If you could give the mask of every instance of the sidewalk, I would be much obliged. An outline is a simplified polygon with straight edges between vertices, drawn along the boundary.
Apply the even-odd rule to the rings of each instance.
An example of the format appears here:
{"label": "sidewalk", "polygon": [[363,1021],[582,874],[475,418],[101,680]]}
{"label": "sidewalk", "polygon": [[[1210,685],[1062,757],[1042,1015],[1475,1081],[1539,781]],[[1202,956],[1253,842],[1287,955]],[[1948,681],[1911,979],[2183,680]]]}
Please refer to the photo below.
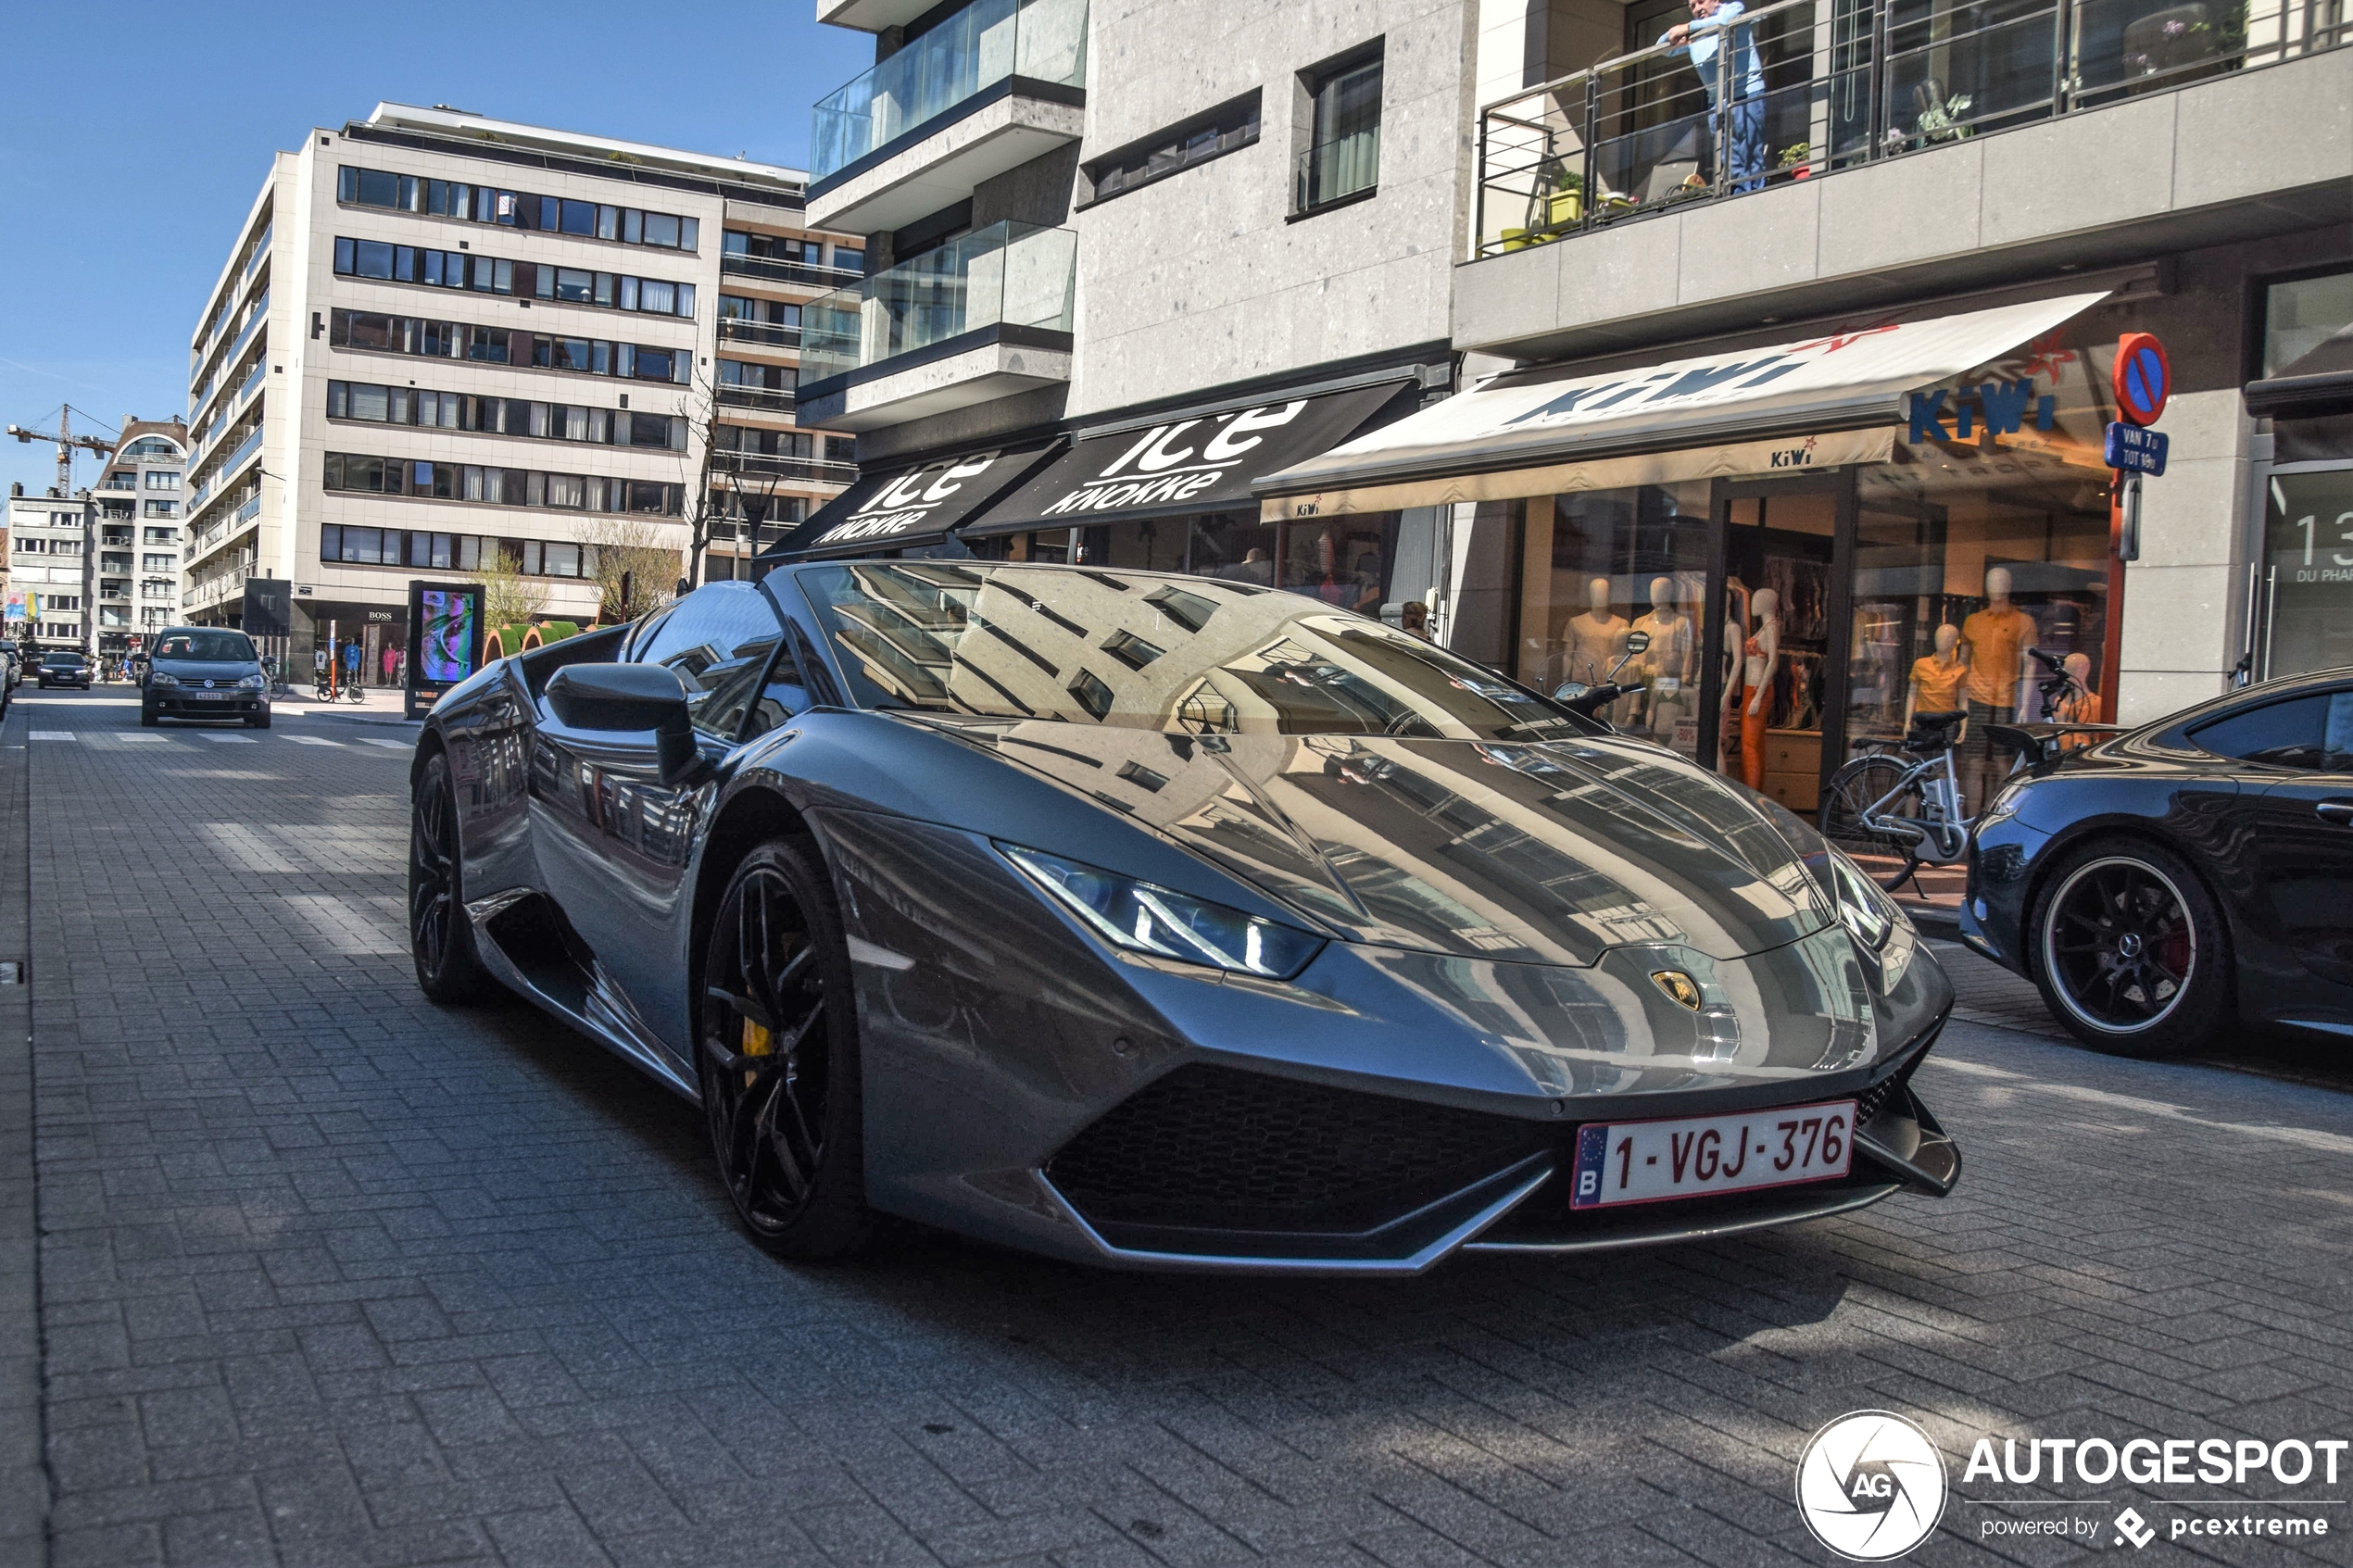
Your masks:
{"label": "sidewalk", "polygon": [[13,967],[0,972],[0,1562],[27,1565],[46,1562],[45,1523],[49,1500],[44,1441],[37,1269],[30,994],[24,965],[30,957],[30,851],[27,724],[22,707],[12,705],[6,721],[0,721],[0,964]]}
{"label": "sidewalk", "polygon": [[273,697],[271,706],[276,719],[332,715],[379,721],[401,721],[403,711],[402,691],[397,688],[362,687],[362,702],[353,703],[347,696],[330,703],[317,699],[309,684],[298,684],[292,695]]}

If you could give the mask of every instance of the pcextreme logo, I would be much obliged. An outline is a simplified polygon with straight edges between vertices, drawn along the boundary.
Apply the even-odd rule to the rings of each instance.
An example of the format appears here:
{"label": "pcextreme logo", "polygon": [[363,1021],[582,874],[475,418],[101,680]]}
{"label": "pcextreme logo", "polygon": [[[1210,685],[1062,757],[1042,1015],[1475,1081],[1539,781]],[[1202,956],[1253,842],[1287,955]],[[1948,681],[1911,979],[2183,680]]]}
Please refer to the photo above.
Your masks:
{"label": "pcextreme logo", "polygon": [[1899,1557],[1921,1543],[1936,1527],[1947,1500],[1948,1482],[1943,1456],[1922,1429],[1902,1416],[1883,1411],[1863,1411],[1837,1418],[1816,1433],[1800,1457],[1795,1499],[1809,1531],[1832,1552],[1855,1562],[1881,1562]]}

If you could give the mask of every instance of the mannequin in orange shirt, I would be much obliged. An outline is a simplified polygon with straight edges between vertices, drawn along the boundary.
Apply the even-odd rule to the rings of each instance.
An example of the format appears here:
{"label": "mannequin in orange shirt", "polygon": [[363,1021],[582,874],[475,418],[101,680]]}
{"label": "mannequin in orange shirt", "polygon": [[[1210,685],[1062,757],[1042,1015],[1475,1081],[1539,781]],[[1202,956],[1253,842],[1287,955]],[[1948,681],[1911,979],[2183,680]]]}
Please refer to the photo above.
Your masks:
{"label": "mannequin in orange shirt", "polygon": [[1935,654],[1916,660],[1910,673],[1905,724],[1908,731],[1914,713],[1957,711],[1961,709],[1961,689],[1970,669],[1959,654],[1960,629],[1948,623],[1938,626],[1934,635]]}

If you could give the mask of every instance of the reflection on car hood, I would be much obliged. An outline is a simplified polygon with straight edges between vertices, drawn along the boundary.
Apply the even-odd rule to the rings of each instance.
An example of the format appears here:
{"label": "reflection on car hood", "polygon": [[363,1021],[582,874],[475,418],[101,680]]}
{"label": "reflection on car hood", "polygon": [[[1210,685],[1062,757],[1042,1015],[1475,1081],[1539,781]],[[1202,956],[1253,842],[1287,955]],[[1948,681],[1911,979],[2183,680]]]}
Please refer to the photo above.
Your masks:
{"label": "reflection on car hood", "polygon": [[1590,966],[1613,947],[1673,944],[1725,960],[1782,946],[1833,923],[1830,900],[1762,807],[1725,782],[1655,748],[1613,737],[1524,744],[1337,736],[1193,736],[1053,722],[942,723],[1028,769],[1050,775],[1173,838],[1355,942],[1493,960]]}

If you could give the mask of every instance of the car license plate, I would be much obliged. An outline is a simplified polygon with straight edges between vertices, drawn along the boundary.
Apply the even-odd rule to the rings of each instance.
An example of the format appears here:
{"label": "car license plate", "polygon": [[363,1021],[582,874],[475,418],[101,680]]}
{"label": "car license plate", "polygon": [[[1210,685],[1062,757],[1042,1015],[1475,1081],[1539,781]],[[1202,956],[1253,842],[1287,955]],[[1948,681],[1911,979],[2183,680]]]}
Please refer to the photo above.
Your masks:
{"label": "car license plate", "polygon": [[1581,1209],[1716,1195],[1840,1177],[1849,1172],[1856,1102],[1844,1100],[1705,1118],[1589,1124],[1579,1130],[1572,1208]]}
{"label": "car license plate", "polygon": [[200,690],[191,694],[197,701],[222,701],[231,700],[235,694],[228,691],[208,691]]}

